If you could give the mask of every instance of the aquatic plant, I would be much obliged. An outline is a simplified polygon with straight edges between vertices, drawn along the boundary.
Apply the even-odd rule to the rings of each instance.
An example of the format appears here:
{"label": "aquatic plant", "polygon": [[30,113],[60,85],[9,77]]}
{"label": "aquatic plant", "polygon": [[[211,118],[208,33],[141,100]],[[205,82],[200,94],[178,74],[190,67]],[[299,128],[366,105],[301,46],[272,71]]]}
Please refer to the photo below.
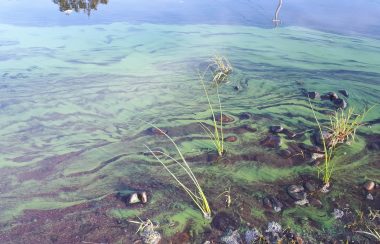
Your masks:
{"label": "aquatic plant", "polygon": [[322,130],[321,124],[320,124],[312,105],[310,100],[309,98],[309,103],[319,130],[320,135],[322,140],[324,156],[324,162],[323,166],[318,168],[318,176],[322,171],[323,177],[323,181],[324,185],[322,189],[322,192],[327,192],[330,185],[330,180],[333,173],[334,166],[334,162],[332,162],[332,158],[333,152],[335,148],[333,147],[329,147],[328,148],[327,143]]}
{"label": "aquatic plant", "polygon": [[351,139],[353,141],[355,137],[357,129],[361,126],[364,119],[369,110],[373,108],[372,107],[361,114],[355,114],[353,108],[349,108],[347,112],[343,111],[345,110],[336,111],[333,116],[330,117],[330,125],[328,129],[332,135],[331,138],[331,145],[334,147]]}
{"label": "aquatic plant", "polygon": [[219,105],[220,125],[220,129],[219,127],[216,119],[216,115],[215,113],[212,105],[210,99],[206,86],[205,87],[204,77],[200,75],[200,77],[199,77],[203,87],[208,103],[209,107],[211,111],[213,122],[213,131],[210,130],[204,123],[200,122],[199,122],[201,126],[206,133],[207,134],[214,145],[217,151],[219,156],[223,156],[224,150],[224,143],[223,124],[223,112],[220,98],[219,93],[219,89],[217,85],[216,88],[216,92],[218,100]]}
{"label": "aquatic plant", "polygon": [[225,191],[218,195],[216,199],[217,199],[222,196],[226,197],[225,198],[226,207],[228,208],[230,207],[232,203],[232,200],[230,188],[229,186],[228,190]]}
{"label": "aquatic plant", "polygon": [[[204,192],[198,181],[186,160],[181,152],[179,148],[172,138],[165,132],[159,128],[150,123],[146,122],[153,127],[158,130],[170,140],[176,149],[180,157],[180,161],[175,159],[171,156],[161,151],[152,151],[146,144],[145,146],[150,152],[162,165],[169,173],[181,187],[190,197],[194,203],[201,211],[206,219],[211,219],[211,210],[208,201]],[[173,172],[157,155],[162,155],[172,160],[184,170],[193,183],[195,187],[195,191],[191,190],[190,187],[186,186]]]}
{"label": "aquatic plant", "polygon": [[205,77],[205,76],[209,70],[211,71],[212,75],[212,82],[214,86],[218,86],[221,84],[230,82],[229,81],[229,75],[232,73],[233,69],[231,64],[227,58],[223,56],[219,55],[215,55],[210,61],[209,65],[207,67],[204,72],[202,76]]}
{"label": "aquatic plant", "polygon": [[354,140],[356,133],[357,129],[361,126],[363,121],[367,114],[373,107],[365,111],[361,114],[355,114],[353,108],[351,108],[346,112],[343,110],[339,110],[334,113],[334,115],[330,116],[330,126],[327,127],[327,129],[331,135],[329,138],[329,143],[327,143],[327,139],[325,139],[324,133],[313,108],[309,98],[309,103],[314,116],[316,122],[318,126],[320,135],[322,141],[324,154],[324,162],[323,166],[318,169],[318,173],[322,172],[323,176],[323,181],[324,185],[322,189],[322,193],[328,191],[330,180],[332,176],[334,169],[334,163],[332,159],[334,151],[338,145],[345,142],[350,139]]}

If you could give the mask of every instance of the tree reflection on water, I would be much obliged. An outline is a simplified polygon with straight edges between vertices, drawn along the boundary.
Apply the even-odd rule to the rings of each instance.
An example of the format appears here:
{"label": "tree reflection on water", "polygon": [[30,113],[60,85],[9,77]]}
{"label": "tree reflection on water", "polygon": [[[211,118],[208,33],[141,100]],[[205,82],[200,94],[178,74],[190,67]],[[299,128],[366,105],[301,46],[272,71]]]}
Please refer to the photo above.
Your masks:
{"label": "tree reflection on water", "polygon": [[53,0],[54,3],[59,5],[59,10],[62,12],[73,11],[77,12],[82,11],[90,15],[91,11],[93,10],[97,10],[97,7],[99,3],[104,4],[108,4],[109,0]]}

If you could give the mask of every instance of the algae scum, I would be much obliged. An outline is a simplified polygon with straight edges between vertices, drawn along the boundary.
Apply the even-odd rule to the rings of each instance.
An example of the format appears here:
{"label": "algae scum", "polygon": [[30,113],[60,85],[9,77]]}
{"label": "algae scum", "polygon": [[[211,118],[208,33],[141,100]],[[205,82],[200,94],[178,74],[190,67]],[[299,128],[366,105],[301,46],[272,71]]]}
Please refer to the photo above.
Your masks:
{"label": "algae scum", "polygon": [[[316,91],[320,93],[335,92],[358,112],[378,103],[380,91],[380,41],[376,39],[333,34],[299,27],[284,27],[273,29],[243,26],[215,25],[172,25],[114,23],[105,25],[40,27],[0,25],[0,243],[135,243],[139,240],[147,242],[159,233],[162,243],[237,243],[259,243],[257,231],[272,240],[283,238],[283,243],[313,243],[337,240],[361,243],[376,243],[373,237],[355,231],[379,228],[379,185],[380,111],[378,106],[369,111],[353,142],[339,146],[334,154],[335,169],[329,193],[319,193],[322,184],[313,155],[315,149],[313,135],[318,129],[306,93]],[[213,123],[210,110],[198,75],[207,65],[208,59],[216,54],[227,56],[233,68],[228,84],[220,84],[219,91],[225,119],[223,124],[225,155],[220,158],[199,121],[212,129]],[[144,146],[165,152],[179,161],[179,155],[171,143],[161,132],[142,121],[151,122],[173,138],[200,183],[212,209],[212,220],[207,220],[177,183]],[[332,101],[315,98],[311,101],[321,124],[328,125],[329,115],[338,108]],[[187,185],[191,185],[190,178],[171,160],[166,160],[169,167]],[[308,203],[297,205],[295,197],[302,193],[307,195]],[[210,100],[217,107],[215,89],[209,86]],[[281,125],[284,129],[280,134],[270,130],[272,125]],[[376,185],[368,191],[362,187],[367,181]],[[345,97],[339,90],[345,90],[350,93]],[[289,188],[296,185],[293,193],[289,194]],[[134,203],[128,204],[135,193]],[[142,201],[146,192],[147,202]]]}

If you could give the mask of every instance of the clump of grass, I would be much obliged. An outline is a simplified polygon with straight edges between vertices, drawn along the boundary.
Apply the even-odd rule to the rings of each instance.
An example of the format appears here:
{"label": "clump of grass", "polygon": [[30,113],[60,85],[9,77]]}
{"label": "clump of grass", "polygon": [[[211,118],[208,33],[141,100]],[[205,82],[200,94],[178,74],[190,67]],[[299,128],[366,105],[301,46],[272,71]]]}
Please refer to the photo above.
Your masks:
{"label": "clump of grass", "polygon": [[217,86],[223,83],[228,83],[229,81],[229,76],[232,72],[233,70],[231,65],[227,58],[223,56],[217,55],[211,59],[211,66],[213,73],[213,78],[212,82]]}
{"label": "clump of grass", "polygon": [[334,149],[334,147],[327,147],[327,143],[323,135],[322,127],[318,119],[311,103],[310,99],[309,98],[309,103],[319,130],[320,135],[322,139],[323,148],[324,156],[324,162],[323,166],[318,168],[318,176],[322,171],[324,185],[322,189],[322,192],[327,192],[330,185],[330,180],[333,173],[334,166],[334,162],[331,161]]}
{"label": "clump of grass", "polygon": [[[194,203],[201,211],[206,219],[211,219],[211,210],[206,196],[203,191],[203,190],[198,181],[184,157],[179,148],[172,138],[159,128],[149,123],[148,124],[152,126],[158,130],[170,140],[176,149],[180,157],[180,160],[176,160],[171,156],[161,151],[152,151],[149,147],[145,145],[145,146],[152,154],[162,165],[169,173],[174,179],[189,196]],[[183,169],[188,176],[191,180],[194,185],[195,190],[191,190],[190,187],[185,185],[173,172],[162,160],[157,156],[162,155],[172,160]]]}
{"label": "clump of grass", "polygon": [[200,75],[200,80],[202,84],[208,103],[210,109],[212,114],[213,124],[213,131],[210,130],[204,123],[200,122],[201,127],[202,127],[205,132],[209,137],[216,149],[220,157],[223,156],[224,150],[224,142],[223,123],[223,112],[220,98],[219,93],[218,86],[216,86],[216,90],[219,106],[218,105],[219,110],[220,120],[220,127],[219,127],[216,119],[216,115],[215,113],[212,105],[210,99],[207,89],[205,85],[204,78]]}
{"label": "clump of grass", "polygon": [[351,139],[353,141],[355,137],[357,129],[361,126],[364,119],[369,110],[373,108],[372,107],[361,114],[355,114],[353,108],[349,108],[346,112],[344,110],[336,111],[334,115],[330,116],[330,124],[327,129],[331,135],[328,143],[323,135],[323,131],[309,98],[309,103],[314,116],[316,122],[318,126],[320,135],[322,140],[324,155],[324,162],[323,166],[318,169],[318,174],[322,173],[323,177],[323,181],[324,185],[321,192],[327,192],[330,185],[330,181],[334,171],[334,163],[332,160],[333,154],[337,146],[342,143],[346,142]]}
{"label": "clump of grass", "polygon": [[344,110],[336,111],[334,115],[330,117],[330,125],[328,128],[329,132],[332,134],[331,139],[331,145],[336,146],[350,140],[354,141],[357,129],[361,126],[364,119],[366,115],[371,108],[361,114],[355,114],[353,108],[349,108],[346,112]]}

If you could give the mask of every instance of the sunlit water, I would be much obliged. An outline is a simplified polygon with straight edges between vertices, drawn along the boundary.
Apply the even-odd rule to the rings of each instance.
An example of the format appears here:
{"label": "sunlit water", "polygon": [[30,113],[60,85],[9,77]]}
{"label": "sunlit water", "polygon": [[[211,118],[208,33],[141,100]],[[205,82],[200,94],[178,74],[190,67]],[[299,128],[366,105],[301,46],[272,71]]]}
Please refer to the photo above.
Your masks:
{"label": "sunlit water", "polygon": [[[349,105],[361,109],[379,102],[380,86],[380,24],[380,3],[376,1],[343,1],[308,3],[301,1],[285,1],[280,13],[281,25],[273,29],[273,19],[277,1],[137,1],[111,1],[107,4],[100,4],[88,15],[83,12],[66,14],[59,11],[59,6],[50,1],[33,4],[28,1],[10,1],[0,2],[0,218],[6,230],[14,219],[22,215],[25,209],[51,209],[69,206],[127,189],[150,188],[154,201],[149,207],[152,211],[148,218],[163,218],[156,212],[168,199],[164,197],[179,191],[159,164],[144,155],[144,144],[163,147],[174,152],[164,139],[142,133],[149,127],[141,120],[150,121],[167,128],[184,126],[176,136],[185,155],[194,156],[211,147],[202,131],[186,130],[187,126],[209,120],[210,113],[197,75],[209,58],[216,54],[227,56],[235,69],[230,83],[220,89],[224,111],[237,117],[243,112],[250,112],[261,118],[250,122],[259,132],[253,135],[241,135],[238,141],[227,145],[227,150],[235,154],[263,151],[269,155],[276,154],[275,150],[249,148],[265,137],[269,124],[282,124],[298,132],[315,127],[304,91],[318,91],[322,93],[344,89],[350,92]],[[242,160],[226,167],[208,166],[196,161],[193,170],[213,179],[206,184],[215,197],[224,190],[215,188],[224,177],[238,191],[248,185],[256,193],[265,184],[304,173],[317,173],[307,165],[294,165],[280,170],[264,160]],[[348,166],[344,173],[360,166],[366,167],[354,177],[356,183],[366,178],[377,178],[380,172],[375,163],[378,153],[363,156],[366,136],[380,134],[380,109],[375,107],[367,116],[370,125],[362,128],[358,144],[345,153]],[[178,195],[176,200],[185,212],[193,208],[184,195]],[[180,210],[167,204],[168,217]],[[247,123],[239,120],[232,127]],[[286,149],[288,140],[284,140],[281,147]],[[163,187],[157,182],[173,186],[168,188]],[[242,90],[236,91],[234,85],[242,86]]]}

